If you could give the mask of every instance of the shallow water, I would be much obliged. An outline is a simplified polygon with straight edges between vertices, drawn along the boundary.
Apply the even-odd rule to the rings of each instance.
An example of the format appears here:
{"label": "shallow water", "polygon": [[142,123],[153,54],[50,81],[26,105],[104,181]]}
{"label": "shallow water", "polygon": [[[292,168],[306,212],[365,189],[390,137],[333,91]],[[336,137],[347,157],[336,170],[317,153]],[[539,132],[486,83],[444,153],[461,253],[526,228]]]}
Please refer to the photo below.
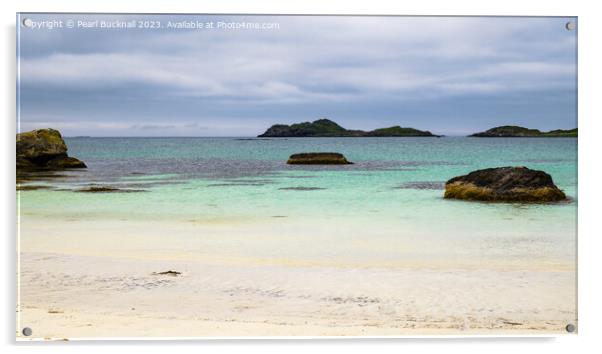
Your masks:
{"label": "shallow water", "polygon": [[[200,138],[67,138],[69,154],[87,162],[88,170],[61,172],[59,177],[25,182],[31,185],[48,185],[54,189],[20,191],[20,209],[22,224],[48,218],[86,222],[174,223],[204,225],[219,225],[235,234],[255,230],[247,239],[225,237],[211,246],[218,254],[221,248],[253,259],[275,257],[302,260],[341,262],[352,259],[354,265],[376,265],[403,264],[415,260],[423,266],[448,261],[455,265],[488,263],[574,269],[575,261],[577,195],[577,140],[572,138],[504,138],[488,139],[447,137],[443,138],[302,138],[278,139]],[[444,181],[476,169],[497,166],[525,166],[550,173],[558,186],[571,198],[571,202],[546,205],[481,203],[446,200],[442,198]],[[313,151],[340,152],[356,164],[344,166],[290,166],[285,163],[291,153]],[[75,191],[91,185],[109,186],[139,191],[128,193],[79,193]]]}

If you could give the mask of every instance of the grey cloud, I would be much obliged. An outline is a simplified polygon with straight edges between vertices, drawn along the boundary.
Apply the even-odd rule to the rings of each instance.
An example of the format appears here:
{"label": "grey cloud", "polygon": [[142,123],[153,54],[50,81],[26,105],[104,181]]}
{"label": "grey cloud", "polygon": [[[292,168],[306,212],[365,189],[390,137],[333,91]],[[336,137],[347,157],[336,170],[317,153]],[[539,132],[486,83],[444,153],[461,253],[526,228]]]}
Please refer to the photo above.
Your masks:
{"label": "grey cloud", "polygon": [[[81,31],[27,32],[22,34],[21,83],[23,96],[22,120],[26,123],[36,120],[69,126],[68,120],[80,122],[96,119],[125,120],[123,125],[115,124],[105,129],[151,131],[142,127],[144,119],[152,119],[151,125],[186,133],[186,128],[226,134],[227,129],[237,133],[251,128],[255,122],[288,121],[313,115],[346,114],[344,119],[357,120],[379,114],[394,117],[413,111],[432,116],[433,122],[441,119],[442,111],[465,110],[465,115],[475,117],[481,113],[461,100],[467,98],[499,104],[501,98],[519,95],[532,98],[533,106],[529,109],[521,107],[524,116],[534,117],[549,108],[536,104],[541,97],[575,90],[575,35],[563,29],[564,19],[546,18],[312,17],[289,17],[219,16],[225,19],[280,22],[282,28],[277,31]],[[202,16],[168,16],[174,19],[216,19]],[[165,124],[165,116],[177,112],[174,123]],[[501,106],[500,115],[518,109],[510,106]],[[429,105],[430,112],[418,106],[420,101]],[[40,116],[52,111],[55,120]],[[568,94],[566,100],[574,103],[574,94]],[[197,126],[184,126],[196,120]],[[165,21],[167,17],[152,17]]]}
{"label": "grey cloud", "polygon": [[157,129],[166,130],[176,128],[176,126],[174,125],[167,125],[147,124],[136,124],[131,126],[131,129],[149,130],[153,130]]}

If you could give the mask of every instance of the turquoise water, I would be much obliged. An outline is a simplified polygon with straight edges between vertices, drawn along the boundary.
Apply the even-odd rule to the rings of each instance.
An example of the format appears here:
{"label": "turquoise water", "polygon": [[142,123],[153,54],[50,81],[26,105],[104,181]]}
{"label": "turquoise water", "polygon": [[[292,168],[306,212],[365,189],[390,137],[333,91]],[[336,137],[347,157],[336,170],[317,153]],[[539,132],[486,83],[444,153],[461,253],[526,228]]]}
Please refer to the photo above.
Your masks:
{"label": "turquoise water", "polygon": [[[347,247],[333,246],[328,254],[329,244],[359,244],[353,251],[357,257],[397,258],[399,247],[388,247],[404,243],[404,257],[416,257],[420,254],[450,252],[456,257],[480,254],[491,257],[501,254],[517,261],[534,260],[557,264],[573,264],[576,237],[577,183],[577,140],[572,138],[504,138],[488,139],[447,137],[443,138],[305,138],[283,139],[197,138],[67,138],[69,154],[85,161],[89,167],[86,171],[69,171],[58,177],[29,182],[36,185],[46,184],[54,188],[20,192],[20,211],[25,223],[28,217],[46,217],[76,220],[115,220],[214,223],[218,222],[245,230],[245,225],[280,223],[295,225],[295,235],[306,227],[308,234],[326,230],[333,237],[323,236],[318,240],[324,244],[323,251],[315,248],[308,252],[317,258],[322,252],[333,258],[351,250]],[[497,166],[523,166],[548,172],[559,187],[571,198],[571,202],[546,205],[481,203],[442,199],[444,181],[477,169]],[[285,163],[290,154],[311,151],[340,152],[356,164],[345,166],[290,166]],[[91,185],[111,186],[136,191],[128,193],[79,193],[74,191]],[[285,229],[272,236],[275,242],[292,242]],[[304,247],[296,235],[294,247]]]}

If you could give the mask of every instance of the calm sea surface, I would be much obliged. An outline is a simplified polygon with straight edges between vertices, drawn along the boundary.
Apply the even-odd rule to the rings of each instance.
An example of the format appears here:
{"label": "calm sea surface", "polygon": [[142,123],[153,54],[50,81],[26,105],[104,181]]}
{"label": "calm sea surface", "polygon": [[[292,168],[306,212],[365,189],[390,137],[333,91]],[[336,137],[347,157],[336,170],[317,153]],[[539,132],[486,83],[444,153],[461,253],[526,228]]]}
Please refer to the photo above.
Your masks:
{"label": "calm sea surface", "polygon": [[[500,138],[490,139],[446,137],[442,138],[301,138],[279,139],[213,138],[66,138],[69,154],[87,162],[88,170],[64,172],[58,176],[28,183],[38,185],[47,185],[53,188],[20,192],[20,210],[24,224],[31,217],[95,220],[169,221],[173,222],[229,220],[238,227],[281,219],[315,231],[315,225],[323,225],[324,229],[355,225],[356,232],[332,232],[336,237],[320,239],[326,250],[330,244],[346,243],[355,245],[361,257],[399,258],[401,248],[387,246],[403,242],[404,257],[445,250],[452,257],[468,257],[479,254],[491,257],[501,254],[519,261],[534,260],[570,268],[574,265],[576,234],[577,188],[577,138]],[[442,199],[444,181],[476,169],[499,166],[523,166],[548,172],[559,187],[571,198],[571,202],[546,205],[481,203]],[[340,152],[356,164],[345,166],[288,166],[286,161],[290,154],[311,151]],[[109,186],[132,191],[128,193],[80,193],[75,191],[92,185]]]}

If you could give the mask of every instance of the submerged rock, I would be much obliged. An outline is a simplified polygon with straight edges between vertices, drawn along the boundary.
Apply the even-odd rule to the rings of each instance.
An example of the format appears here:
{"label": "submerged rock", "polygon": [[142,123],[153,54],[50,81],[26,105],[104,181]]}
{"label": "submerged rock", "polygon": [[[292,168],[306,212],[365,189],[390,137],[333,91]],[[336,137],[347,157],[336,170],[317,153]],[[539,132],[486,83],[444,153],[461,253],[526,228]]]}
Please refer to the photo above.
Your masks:
{"label": "submerged rock", "polygon": [[289,157],[287,164],[293,164],[316,165],[338,165],[353,164],[345,158],[345,156],[339,153],[320,152],[318,153],[304,153],[294,154]]}
{"label": "submerged rock", "polygon": [[484,201],[523,202],[549,202],[565,200],[566,196],[554,183],[551,176],[543,171],[533,170],[526,167],[500,167],[498,168],[491,168],[474,171],[466,175],[453,178],[446,182],[444,198]]}
{"label": "submerged rock", "polygon": [[83,162],[73,157],[67,156],[67,147],[59,131],[52,129],[40,129],[28,132],[17,134],[16,139],[16,164],[17,170],[54,169],[77,168],[85,168],[86,166]]}

